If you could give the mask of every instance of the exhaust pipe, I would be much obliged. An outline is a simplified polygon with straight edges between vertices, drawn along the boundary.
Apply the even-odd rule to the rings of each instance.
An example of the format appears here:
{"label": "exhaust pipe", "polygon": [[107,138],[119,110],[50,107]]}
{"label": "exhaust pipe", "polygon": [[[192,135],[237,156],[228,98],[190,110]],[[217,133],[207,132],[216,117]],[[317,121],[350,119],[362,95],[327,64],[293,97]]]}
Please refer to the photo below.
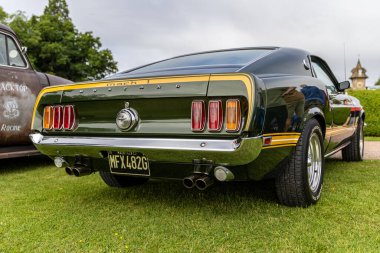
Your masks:
{"label": "exhaust pipe", "polygon": [[206,189],[214,183],[214,179],[212,177],[208,176],[204,176],[200,178],[195,181],[195,186],[200,190],[204,190]]}
{"label": "exhaust pipe", "polygon": [[195,181],[202,176],[198,174],[194,174],[184,178],[183,180],[183,184],[185,188],[190,189],[194,187],[195,185]]}
{"label": "exhaust pipe", "polygon": [[84,175],[89,175],[93,172],[90,168],[80,167],[73,167],[72,169],[72,173],[77,177],[86,176]]}
{"label": "exhaust pipe", "polygon": [[68,167],[67,168],[66,166],[65,171],[67,174],[67,175],[72,176],[73,175],[73,171],[72,168]]}

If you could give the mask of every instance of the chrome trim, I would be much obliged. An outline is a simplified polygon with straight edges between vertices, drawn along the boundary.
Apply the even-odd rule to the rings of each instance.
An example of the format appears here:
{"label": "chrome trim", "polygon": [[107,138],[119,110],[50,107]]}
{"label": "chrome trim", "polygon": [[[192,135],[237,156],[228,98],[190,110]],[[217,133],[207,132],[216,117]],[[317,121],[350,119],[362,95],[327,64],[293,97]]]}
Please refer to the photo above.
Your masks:
{"label": "chrome trim", "polygon": [[[207,128],[209,132],[220,132],[223,126],[224,118],[223,105],[222,100],[218,99],[219,100],[210,100],[208,103],[208,107],[207,112],[208,110],[207,116],[207,120],[204,121],[207,121]],[[217,102],[219,107],[219,112],[220,112],[221,109],[221,120],[220,117],[219,119],[220,113],[218,113],[218,125],[219,123],[218,129],[210,129],[210,103],[215,103],[213,102]]]}
{"label": "chrome trim", "polygon": [[136,127],[137,123],[138,123],[139,119],[137,111],[132,108],[126,108],[119,111],[116,117],[116,124],[118,128],[122,131],[128,131]]}
{"label": "chrome trim", "polygon": [[87,137],[45,136],[39,133],[34,133],[29,135],[36,148],[44,154],[50,156],[56,156],[58,152],[62,156],[75,156],[80,155],[98,158],[105,158],[100,151],[142,152],[149,160],[167,162],[192,163],[194,159],[201,159],[212,160],[215,164],[236,165],[241,165],[249,163],[256,159],[261,151],[262,143],[262,137],[223,140],[207,139],[184,139],[162,138],[133,138]]}
{"label": "chrome trim", "polygon": [[100,138],[96,137],[58,137],[44,136],[38,133],[29,135],[32,140],[38,140],[40,141],[33,144],[53,145],[60,146],[70,145],[71,146],[79,146],[83,145],[97,147],[106,147],[111,148],[115,147],[122,148],[133,148],[156,149],[168,149],[189,150],[212,151],[234,151],[241,145],[235,140],[213,140],[191,139],[143,138],[114,138],[104,137]]}
{"label": "chrome trim", "polygon": [[[238,132],[240,130],[241,126],[242,117],[241,112],[241,107],[240,100],[238,99],[227,99],[225,105],[226,103],[225,118],[225,131],[231,133]],[[231,101],[236,101],[237,103],[237,107],[235,111],[237,117],[238,112],[240,117],[237,121],[238,121],[238,124],[236,128],[232,130],[227,129],[228,113],[227,103]]]}
{"label": "chrome trim", "polygon": [[346,143],[341,145],[335,149],[324,155],[325,159],[326,158],[333,155],[338,152],[340,151],[347,146],[351,144],[351,141],[350,141]]}
{"label": "chrome trim", "polygon": [[0,64],[0,66],[13,68],[20,69],[29,69],[30,67],[29,62],[26,56],[22,52],[21,47],[20,47],[18,38],[17,38],[12,34],[7,32],[1,31],[0,34],[5,34],[3,35],[8,36],[12,38],[17,47],[19,51],[21,56],[26,64],[26,66],[25,67],[15,66],[10,65],[6,64],[7,65]]}
{"label": "chrome trim", "polygon": [[[205,106],[205,104],[204,100],[194,100],[192,101],[191,110],[191,130],[194,132],[203,132],[205,130],[207,118]],[[202,104],[202,111],[204,115],[202,115],[202,128],[198,130],[197,129],[193,129],[193,104],[197,102],[201,102]]]}

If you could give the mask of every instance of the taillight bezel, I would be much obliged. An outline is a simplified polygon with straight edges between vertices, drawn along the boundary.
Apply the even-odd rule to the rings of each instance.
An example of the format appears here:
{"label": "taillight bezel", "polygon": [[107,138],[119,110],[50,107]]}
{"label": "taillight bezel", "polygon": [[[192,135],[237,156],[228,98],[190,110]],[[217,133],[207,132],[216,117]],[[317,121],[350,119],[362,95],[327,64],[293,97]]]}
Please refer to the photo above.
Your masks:
{"label": "taillight bezel", "polygon": [[[225,131],[229,133],[235,133],[240,131],[242,123],[242,119],[241,104],[239,99],[227,99],[225,105],[226,105],[225,114],[225,123],[224,121],[225,127]],[[236,107],[236,115],[238,115],[236,122],[237,122],[235,129],[228,129],[228,103],[231,102],[236,102],[237,106]]]}
{"label": "taillight bezel", "polygon": [[[63,130],[68,131],[69,131],[73,130],[76,124],[76,120],[75,109],[74,105],[65,105],[63,111],[63,122],[62,126]],[[71,121],[69,127],[67,127],[65,126],[66,120],[65,122],[66,110],[68,108],[70,115],[71,117],[72,115],[72,123]]]}
{"label": "taillight bezel", "polygon": [[[209,132],[219,132],[222,130],[224,121],[223,112],[223,105],[222,100],[218,99],[220,100],[211,100],[208,102],[208,106],[207,123],[207,128]],[[210,114],[211,104],[213,103],[217,103],[218,105],[218,128],[214,128],[210,127],[211,119]]]}
{"label": "taillight bezel", "polygon": [[[52,130],[54,121],[54,106],[45,106],[43,112],[42,124],[42,128],[46,130]],[[48,109],[49,111],[49,117],[48,127],[45,127],[45,122],[46,118],[45,115],[47,111]]]}
{"label": "taillight bezel", "polygon": [[[63,106],[61,105],[56,106],[52,107],[54,108],[53,119],[53,125],[52,129],[55,131],[57,131],[62,130],[63,126]],[[59,121],[57,125],[58,125],[56,128],[56,110],[60,110],[59,113],[58,118],[59,116]]]}
{"label": "taillight bezel", "polygon": [[[42,129],[48,131],[71,131],[75,129],[77,125],[77,117],[75,107],[74,105],[46,105],[43,110],[42,125]],[[49,125],[44,123],[46,118],[45,115],[48,111],[52,113],[52,117],[48,118],[51,122],[51,124],[49,128],[45,127],[45,125]],[[66,120],[65,115],[66,114],[68,114],[66,113],[70,113],[70,114]],[[66,123],[67,119],[69,122],[68,126]]]}
{"label": "taillight bezel", "polygon": [[[194,132],[203,132],[205,130],[206,122],[206,115],[205,102],[202,100],[193,100],[191,106],[191,130]],[[202,116],[201,114],[202,120],[201,118],[202,125],[201,123],[201,128],[195,128],[193,127],[194,113],[194,104],[196,103],[201,103],[202,111]]]}

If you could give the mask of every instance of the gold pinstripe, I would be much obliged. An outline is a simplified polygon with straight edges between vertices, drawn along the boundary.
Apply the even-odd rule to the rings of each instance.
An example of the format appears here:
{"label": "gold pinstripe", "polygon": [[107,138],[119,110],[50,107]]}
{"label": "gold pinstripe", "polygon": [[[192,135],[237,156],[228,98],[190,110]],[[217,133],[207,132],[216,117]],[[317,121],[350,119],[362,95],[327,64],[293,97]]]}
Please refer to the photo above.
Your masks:
{"label": "gold pinstripe", "polygon": [[280,147],[287,147],[296,146],[300,136],[300,133],[292,132],[288,132],[290,133],[272,133],[264,134],[263,137],[272,137],[271,144],[266,146],[263,146],[262,149],[266,149]]}
{"label": "gold pinstripe", "polygon": [[82,89],[94,88],[111,87],[119,86],[136,85],[159,84],[170,83],[201,82],[203,81],[206,82],[213,80],[239,80],[243,82],[246,87],[248,96],[248,106],[249,104],[248,113],[249,113],[246,124],[245,129],[247,131],[252,117],[253,107],[253,88],[254,83],[252,79],[248,74],[240,73],[235,73],[237,74],[207,75],[181,76],[163,77],[151,78],[133,79],[105,81],[99,81],[88,83],[80,83],[69,85],[61,85],[49,87],[44,88],[39,94],[34,105],[31,128],[33,129],[36,111],[41,99],[44,94],[51,92],[55,92],[71,90]]}

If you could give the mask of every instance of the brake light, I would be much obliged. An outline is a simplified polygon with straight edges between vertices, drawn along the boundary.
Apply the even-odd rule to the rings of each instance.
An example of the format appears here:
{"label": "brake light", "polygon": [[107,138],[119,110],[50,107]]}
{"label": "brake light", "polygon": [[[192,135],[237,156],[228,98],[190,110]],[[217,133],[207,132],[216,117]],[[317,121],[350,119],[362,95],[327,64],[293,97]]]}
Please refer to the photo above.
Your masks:
{"label": "brake light", "polygon": [[75,110],[73,105],[69,105],[63,106],[60,105],[56,106],[47,106],[44,108],[43,121],[43,129],[48,130],[71,130],[74,128],[76,119],[75,116]]}
{"label": "brake light", "polygon": [[228,99],[226,103],[226,131],[229,132],[235,132],[239,130],[240,128],[241,116],[240,101],[236,99]]}
{"label": "brake light", "polygon": [[74,126],[75,121],[75,117],[74,106],[70,105],[66,105],[64,108],[63,117],[63,128],[66,130],[71,130]]}
{"label": "brake light", "polygon": [[193,101],[192,104],[191,113],[192,131],[203,131],[204,129],[206,116],[205,113],[205,106],[203,101]]}
{"label": "brake light", "polygon": [[46,129],[52,129],[53,125],[54,109],[55,108],[51,106],[47,106],[44,108],[43,121],[43,128]]}
{"label": "brake light", "polygon": [[220,131],[222,127],[223,119],[223,113],[222,102],[219,100],[211,100],[213,101],[209,101],[208,110],[208,130],[211,131]]}
{"label": "brake light", "polygon": [[63,121],[63,107],[61,106],[55,106],[54,109],[53,125],[53,129],[55,130],[59,130],[62,129]]}

